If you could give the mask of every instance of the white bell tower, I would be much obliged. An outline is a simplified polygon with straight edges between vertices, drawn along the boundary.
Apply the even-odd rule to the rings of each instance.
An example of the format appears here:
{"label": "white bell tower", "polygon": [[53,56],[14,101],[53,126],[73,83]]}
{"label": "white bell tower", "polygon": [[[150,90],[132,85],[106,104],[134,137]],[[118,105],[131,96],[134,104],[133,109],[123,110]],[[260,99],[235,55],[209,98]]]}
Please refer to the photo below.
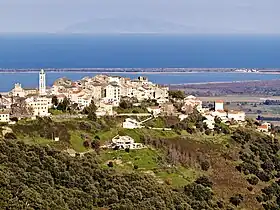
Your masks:
{"label": "white bell tower", "polygon": [[44,70],[42,68],[39,74],[39,95],[45,95],[46,93],[46,75]]}

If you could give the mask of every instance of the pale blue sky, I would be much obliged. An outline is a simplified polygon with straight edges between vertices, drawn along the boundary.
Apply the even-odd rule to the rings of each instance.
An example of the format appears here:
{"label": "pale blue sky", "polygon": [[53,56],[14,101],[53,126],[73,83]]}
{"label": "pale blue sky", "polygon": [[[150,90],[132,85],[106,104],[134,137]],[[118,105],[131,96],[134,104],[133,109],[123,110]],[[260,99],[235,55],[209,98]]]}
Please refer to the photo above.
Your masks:
{"label": "pale blue sky", "polygon": [[265,34],[275,33],[280,34],[280,0],[0,0],[0,32],[59,32],[73,25],[94,20],[97,18],[119,18],[126,19],[133,23],[133,18],[145,18],[150,20],[167,21],[176,24],[184,25],[186,28],[185,33],[267,33]]}

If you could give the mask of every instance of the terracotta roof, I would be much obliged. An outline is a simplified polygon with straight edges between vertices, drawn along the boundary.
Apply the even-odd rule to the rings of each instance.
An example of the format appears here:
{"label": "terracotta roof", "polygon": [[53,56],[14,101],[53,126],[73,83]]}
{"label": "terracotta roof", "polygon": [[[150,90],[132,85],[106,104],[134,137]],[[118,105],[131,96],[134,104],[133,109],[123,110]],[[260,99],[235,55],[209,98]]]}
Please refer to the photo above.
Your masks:
{"label": "terracotta roof", "polygon": [[268,129],[268,126],[269,125],[265,124],[258,127],[260,129]]}
{"label": "terracotta roof", "polygon": [[216,100],[215,103],[223,103],[225,101],[221,100]]}
{"label": "terracotta roof", "polygon": [[72,93],[76,94],[81,92],[81,90],[76,90],[78,91],[72,91]]}
{"label": "terracotta roof", "polygon": [[233,114],[240,114],[245,112],[241,111],[231,110],[229,111],[228,112],[228,113]]}
{"label": "terracotta roof", "polygon": [[222,113],[227,113],[223,110],[217,110],[217,112]]}

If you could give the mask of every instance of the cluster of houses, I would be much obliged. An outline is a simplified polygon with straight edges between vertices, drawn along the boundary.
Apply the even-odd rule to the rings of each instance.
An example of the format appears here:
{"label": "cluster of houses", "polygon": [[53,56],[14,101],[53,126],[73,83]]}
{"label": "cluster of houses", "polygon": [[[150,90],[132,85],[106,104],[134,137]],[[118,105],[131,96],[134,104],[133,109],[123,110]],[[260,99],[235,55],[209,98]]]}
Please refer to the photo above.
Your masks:
{"label": "cluster of houses", "polygon": [[215,118],[217,118],[221,119],[221,121],[225,123],[234,121],[238,123],[241,123],[245,121],[245,116],[246,118],[245,112],[241,111],[231,110],[227,110],[229,111],[224,110],[224,103],[222,100],[219,100],[215,101],[215,106],[214,110],[203,109],[202,111],[202,115],[206,118],[204,122],[206,123],[209,129],[213,129],[215,124]]}
{"label": "cluster of houses", "polygon": [[[122,97],[126,98],[135,99],[140,102],[144,100],[155,100],[160,104],[165,104],[168,100],[168,94],[169,88],[155,84],[150,81],[145,77],[139,77],[133,80],[124,77],[103,75],[97,75],[94,77],[86,77],[80,80],[74,82],[65,78],[61,78],[54,82],[53,86],[49,88],[46,87],[46,74],[44,70],[41,70],[39,74],[39,89],[25,89],[18,83],[16,83],[13,89],[9,93],[1,95],[0,104],[0,121],[5,122],[10,119],[10,114],[16,115],[15,110],[24,107],[26,108],[25,116],[48,116],[51,114],[47,111],[53,106],[52,101],[53,96],[57,96],[58,103],[63,101],[66,97],[72,104],[76,104],[77,107],[81,109],[90,105],[91,101],[94,101],[98,108],[96,112],[97,116],[114,115],[113,108],[118,106]],[[23,113],[16,113],[22,115]]]}
{"label": "cluster of houses", "polygon": [[[229,110],[225,110],[223,101],[219,100],[215,101],[215,106],[214,110],[207,109],[202,107],[202,101],[195,97],[190,95],[180,101],[183,104],[179,113],[172,103],[169,100],[169,88],[153,83],[146,78],[141,76],[133,80],[119,76],[99,75],[92,77],[85,77],[80,80],[74,82],[66,78],[61,78],[55,81],[52,87],[46,88],[46,74],[44,70],[39,71],[39,89],[27,89],[22,87],[18,82],[11,91],[5,94],[1,94],[0,101],[0,122],[9,122],[11,117],[19,115],[21,117],[49,116],[50,114],[48,110],[53,107],[52,101],[52,97],[56,95],[58,103],[63,101],[66,98],[77,107],[81,109],[90,105],[92,99],[97,107],[96,116],[114,115],[113,107],[118,107],[122,98],[125,98],[140,102],[144,100],[152,100],[157,102],[158,106],[146,107],[152,117],[156,117],[161,114],[170,116],[174,115],[179,117],[180,120],[187,118],[189,114],[195,109],[205,117],[204,121],[209,129],[214,129],[215,122],[215,118],[219,118],[224,122],[229,122],[234,121],[240,123],[245,122],[245,114],[243,111]],[[123,123],[123,128],[133,129],[143,127],[143,123],[131,118],[127,118]],[[265,124],[257,129],[263,131],[269,130],[269,126]],[[16,111],[24,108],[26,111]]]}
{"label": "cluster of houses", "polygon": [[127,98],[134,98],[140,101],[147,99],[153,99],[160,103],[164,103],[168,101],[168,94],[169,88],[167,87],[160,86],[151,82],[145,77],[138,77],[138,79],[132,80],[130,78],[126,78],[117,76],[100,75],[96,75],[94,78],[86,77],[78,81],[74,82],[68,81],[67,79],[63,78],[55,82],[51,90],[51,95],[56,95],[59,100],[63,100],[65,97],[69,98],[72,103],[77,103],[79,106],[84,107],[88,106],[92,100],[101,103],[106,104],[110,104],[116,107],[118,106],[122,97]]}

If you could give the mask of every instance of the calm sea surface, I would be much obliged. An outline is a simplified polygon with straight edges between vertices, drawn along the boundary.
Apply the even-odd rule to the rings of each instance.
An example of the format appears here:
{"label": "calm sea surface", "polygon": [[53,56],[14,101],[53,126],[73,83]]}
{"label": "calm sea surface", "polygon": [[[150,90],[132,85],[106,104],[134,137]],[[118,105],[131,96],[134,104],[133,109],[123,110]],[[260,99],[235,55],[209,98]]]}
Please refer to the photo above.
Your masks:
{"label": "calm sea surface", "polygon": [[[269,74],[247,73],[171,73],[152,74],[136,73],[131,74],[129,73],[111,74],[112,75],[117,75],[125,77],[128,77],[132,79],[136,78],[141,75],[145,75],[152,81],[159,84],[182,84],[189,83],[212,82],[220,82],[252,80],[267,80],[280,79],[280,74]],[[19,82],[25,87],[38,87],[38,74],[34,73],[0,73],[0,92],[9,91],[13,87],[14,83]],[[91,73],[47,73],[46,79],[47,81],[47,85],[51,86],[55,80],[61,77],[66,77],[73,80],[77,80],[82,78],[86,76],[93,76],[97,74]]]}
{"label": "calm sea surface", "polygon": [[168,67],[215,68],[221,67],[224,68],[261,68],[280,67],[280,36],[276,36],[222,35],[119,35],[18,35],[0,35],[0,68],[62,68],[97,67],[104,68],[127,67],[138,68],[160,67],[164,68]]}
{"label": "calm sea surface", "polygon": [[[280,68],[280,36],[232,36],[226,35],[222,36],[210,35],[189,36],[177,35],[101,35],[10,35],[0,35],[0,68],[39,68],[130,68],[165,68],[169,67],[196,68]],[[202,82],[234,81],[249,80],[263,80],[280,79],[278,75],[245,74],[239,73],[234,74],[224,73],[191,73],[187,74],[149,74],[148,76],[152,81],[163,84],[172,84]],[[27,74],[8,74],[0,73],[0,91],[7,91],[12,87],[14,82],[20,82],[26,87],[37,87],[37,74],[25,73]],[[50,86],[56,78],[65,76],[71,79],[79,79],[85,76],[92,76],[95,74],[81,73],[49,73],[47,76],[47,82]],[[117,74],[121,76],[136,77],[139,75],[131,74]]]}

